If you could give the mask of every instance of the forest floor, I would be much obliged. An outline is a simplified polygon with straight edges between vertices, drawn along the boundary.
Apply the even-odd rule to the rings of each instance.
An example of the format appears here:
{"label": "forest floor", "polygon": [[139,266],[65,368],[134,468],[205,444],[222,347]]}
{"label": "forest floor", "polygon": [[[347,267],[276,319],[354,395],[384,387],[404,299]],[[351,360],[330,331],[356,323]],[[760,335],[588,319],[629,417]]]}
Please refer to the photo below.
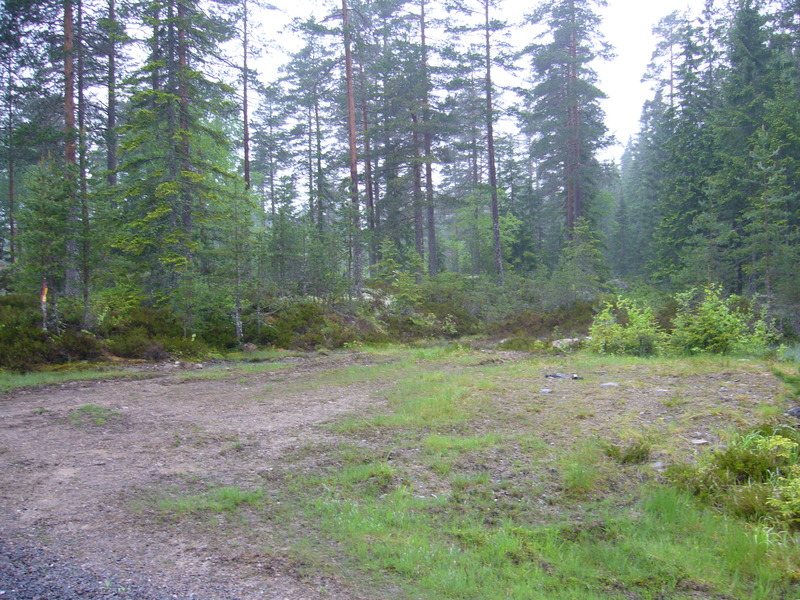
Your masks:
{"label": "forest floor", "polygon": [[[724,443],[725,431],[782,413],[781,385],[764,363],[726,359],[686,361],[642,361],[573,356],[541,358],[522,353],[439,349],[390,349],[289,357],[279,362],[154,371],[145,378],[70,383],[17,390],[0,396],[0,538],[8,544],[41,548],[92,574],[122,597],[127,588],[145,583],[168,591],[173,598],[293,600],[415,598],[425,594],[418,577],[390,560],[376,565],[382,533],[343,530],[336,513],[356,506],[393,501],[429,503],[419,510],[439,520],[460,510],[481,515],[490,523],[509,518],[529,525],[589,521],[597,505],[630,505],[640,486],[659,481],[666,464],[692,458]],[[622,468],[596,452],[587,459],[594,470],[583,481],[575,470],[587,452],[587,440],[624,444],[633,439],[645,439],[652,453],[646,463]],[[677,584],[673,598],[734,598],[706,583]],[[638,588],[594,581],[601,598],[649,598]],[[471,597],[502,597],[475,590]]]}

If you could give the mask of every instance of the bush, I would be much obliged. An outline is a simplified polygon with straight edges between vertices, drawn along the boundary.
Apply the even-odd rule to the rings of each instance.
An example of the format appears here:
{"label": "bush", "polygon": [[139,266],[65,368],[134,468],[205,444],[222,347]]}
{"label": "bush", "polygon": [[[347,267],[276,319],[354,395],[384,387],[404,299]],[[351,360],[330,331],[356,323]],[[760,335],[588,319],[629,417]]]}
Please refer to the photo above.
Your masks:
{"label": "bush", "polygon": [[559,335],[570,337],[586,335],[589,330],[595,311],[595,306],[588,302],[577,302],[568,306],[563,306],[557,309],[548,311],[538,310],[528,310],[520,311],[500,321],[488,325],[489,332],[494,335],[502,335],[540,337],[553,337],[555,332],[559,332]]}
{"label": "bush", "polygon": [[108,340],[108,350],[114,355],[119,357],[136,359],[145,358],[144,353],[153,343],[153,339],[148,335],[147,331],[141,328],[137,328],[114,336]]}
{"label": "bush", "polygon": [[651,309],[647,307],[640,307],[628,300],[619,297],[613,302],[608,302],[603,309],[594,319],[590,328],[587,348],[592,351],[604,354],[621,355],[648,356],[659,354],[663,351],[666,335],[659,327]]}
{"label": "bush", "polygon": [[65,331],[61,336],[53,340],[54,346],[54,352],[58,357],[59,360],[68,362],[86,360],[94,360],[100,357],[102,353],[102,347],[94,335],[84,332]]}
{"label": "bush", "polygon": [[0,296],[0,366],[19,372],[25,372],[49,361],[51,353],[51,347],[47,333],[41,329],[41,317],[37,303],[20,295]]}
{"label": "bush", "polygon": [[742,299],[736,296],[726,298],[722,297],[719,287],[711,286],[700,292],[694,289],[676,296],[679,307],[673,323],[674,327],[670,340],[671,348],[680,353],[693,354],[708,352],[717,354],[765,352],[772,340],[771,328],[764,318],[755,318]]}
{"label": "bush", "polygon": [[726,448],[712,453],[699,466],[677,465],[668,469],[668,476],[673,482],[733,514],[752,520],[770,519],[794,528],[800,525],[800,430],[784,425],[765,425],[744,432],[734,437]]}
{"label": "bush", "polygon": [[179,337],[183,335],[183,328],[178,319],[168,308],[160,307],[139,306],[128,310],[126,315],[113,320],[113,325],[108,331],[111,337],[121,334],[132,334],[141,335],[150,339],[165,337]]}

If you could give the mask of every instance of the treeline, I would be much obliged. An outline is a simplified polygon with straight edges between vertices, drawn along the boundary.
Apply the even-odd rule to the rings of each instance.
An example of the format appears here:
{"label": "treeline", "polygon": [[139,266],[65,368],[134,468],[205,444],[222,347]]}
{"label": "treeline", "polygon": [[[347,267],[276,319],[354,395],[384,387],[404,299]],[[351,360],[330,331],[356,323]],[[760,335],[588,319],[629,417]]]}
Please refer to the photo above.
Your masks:
{"label": "treeline", "polygon": [[438,3],[427,0],[344,0],[323,18],[295,20],[293,30],[301,44],[269,83],[252,68],[269,46],[253,43],[271,10],[252,1],[5,0],[0,18],[0,45],[3,195],[0,199],[0,288],[26,299],[43,296],[41,326],[100,332],[111,321],[136,323],[145,310],[166,311],[170,338],[199,336],[220,347],[263,340],[288,305],[362,300],[376,331],[409,329],[444,334],[475,331],[480,321],[501,322],[524,310],[551,310],[595,300],[615,276],[673,288],[712,283],[758,298],[795,326],[796,173],[798,125],[797,1],[769,4],[740,0],[725,12],[709,2],[700,19],[671,14],[660,25],[661,40],[650,73],[658,93],[645,108],[642,130],[618,167],[597,158],[612,141],[607,134],[593,65],[611,54],[599,31],[601,0],[544,1],[520,23],[507,23],[500,3],[484,0]]}
{"label": "treeline", "polygon": [[679,288],[720,284],[728,292],[752,297],[797,332],[800,315],[800,295],[798,229],[800,222],[800,53],[800,4],[795,0],[776,2],[738,0],[729,12],[720,12],[708,1],[699,20],[675,12],[662,19],[656,31],[660,39],[647,75],[656,85],[656,93],[644,108],[641,131],[623,156],[611,265],[621,277],[643,276]]}

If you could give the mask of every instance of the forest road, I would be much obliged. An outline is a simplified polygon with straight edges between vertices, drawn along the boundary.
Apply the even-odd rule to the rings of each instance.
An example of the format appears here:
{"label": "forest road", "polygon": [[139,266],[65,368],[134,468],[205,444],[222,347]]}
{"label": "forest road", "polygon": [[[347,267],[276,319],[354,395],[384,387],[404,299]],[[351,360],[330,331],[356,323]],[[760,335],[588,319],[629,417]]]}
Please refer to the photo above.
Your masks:
{"label": "forest road", "polygon": [[324,444],[330,434],[325,424],[338,416],[381,404],[375,384],[312,385],[316,375],[330,370],[370,365],[375,359],[359,353],[291,358],[291,364],[242,376],[204,373],[170,372],[154,378],[72,383],[0,394],[0,600],[94,598],[242,600],[359,600],[358,594],[336,576],[298,568],[284,536],[263,513],[251,519],[237,514],[230,523],[221,515],[181,522],[159,515],[155,499],[169,493],[194,495],[223,486],[269,491],[287,452],[297,453],[310,444]]}

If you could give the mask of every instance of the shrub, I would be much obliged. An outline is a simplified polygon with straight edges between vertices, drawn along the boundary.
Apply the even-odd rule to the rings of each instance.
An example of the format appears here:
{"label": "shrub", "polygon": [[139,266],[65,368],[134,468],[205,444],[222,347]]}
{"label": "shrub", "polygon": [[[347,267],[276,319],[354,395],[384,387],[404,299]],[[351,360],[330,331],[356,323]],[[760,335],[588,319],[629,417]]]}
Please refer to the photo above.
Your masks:
{"label": "shrub", "polygon": [[647,307],[640,307],[631,301],[618,297],[615,302],[609,302],[594,319],[589,331],[590,338],[587,342],[587,348],[598,353],[615,355],[619,354],[641,356],[649,356],[661,353],[667,336],[659,327],[651,309]]}
{"label": "shrub", "polygon": [[800,430],[783,425],[765,425],[750,430],[734,437],[726,448],[712,453],[698,466],[678,465],[669,468],[667,475],[672,481],[733,514],[752,520],[769,519],[795,527],[800,524]]}
{"label": "shrub", "polygon": [[17,372],[26,372],[49,361],[51,353],[51,347],[47,333],[41,329],[41,318],[36,302],[20,295],[0,296],[0,367],[5,367]]}
{"label": "shrub", "polygon": [[782,520],[791,526],[796,527],[800,524],[800,465],[794,465],[786,477],[780,477],[771,497],[766,501],[768,506],[773,509]]}
{"label": "shrub", "polygon": [[158,345],[162,346],[164,351],[176,358],[200,358],[208,354],[209,348],[206,343],[195,336],[188,337],[176,336],[177,337],[163,338],[156,340],[147,347],[142,357],[146,358],[150,355],[158,354]]}
{"label": "shrub", "polygon": [[740,298],[736,296],[722,297],[720,287],[710,286],[699,292],[694,289],[676,296],[679,307],[673,323],[674,327],[670,341],[671,347],[679,353],[695,354],[705,352],[720,354],[727,354],[736,352],[755,353],[766,351],[771,341],[771,326],[762,318],[755,318]]}
{"label": "shrub", "polygon": [[84,332],[66,331],[57,338],[53,340],[54,346],[54,352],[60,360],[67,362],[85,360],[94,360],[101,356],[102,350],[102,346],[94,336]]}
{"label": "shrub", "polygon": [[144,358],[144,354],[154,341],[143,328],[137,328],[114,336],[108,340],[108,348],[111,353],[116,356],[126,358]]}

